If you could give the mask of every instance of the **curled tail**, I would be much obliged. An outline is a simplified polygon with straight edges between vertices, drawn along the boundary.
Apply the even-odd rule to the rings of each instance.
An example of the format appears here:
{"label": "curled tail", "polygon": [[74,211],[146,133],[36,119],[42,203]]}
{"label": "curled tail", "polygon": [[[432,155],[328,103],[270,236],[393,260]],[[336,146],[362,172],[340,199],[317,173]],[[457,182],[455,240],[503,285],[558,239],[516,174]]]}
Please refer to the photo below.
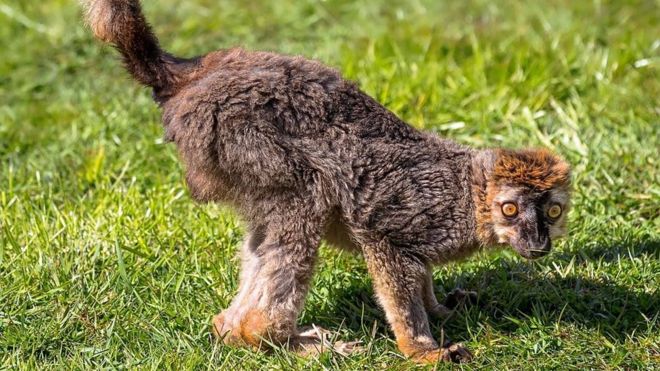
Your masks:
{"label": "curled tail", "polygon": [[173,74],[173,64],[177,63],[176,59],[162,50],[156,37],[153,33],[142,12],[140,1],[136,0],[81,0],[85,10],[85,17],[95,36],[99,39],[115,46],[122,55],[125,66],[135,79],[145,85],[153,87],[157,91],[164,90],[173,85],[177,77]]}

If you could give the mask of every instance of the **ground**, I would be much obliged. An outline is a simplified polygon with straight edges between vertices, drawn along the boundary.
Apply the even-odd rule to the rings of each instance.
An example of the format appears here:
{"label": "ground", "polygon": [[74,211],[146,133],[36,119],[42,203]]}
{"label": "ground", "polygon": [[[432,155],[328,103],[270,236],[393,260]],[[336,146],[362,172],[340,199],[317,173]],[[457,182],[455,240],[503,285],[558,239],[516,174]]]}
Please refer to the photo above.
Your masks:
{"label": "ground", "polygon": [[[417,0],[394,6],[392,2],[312,1],[251,2],[198,0],[184,1],[146,1],[145,9],[165,47],[177,55],[187,56],[234,45],[305,55],[334,66],[410,124],[474,146],[546,146],[566,157],[574,167],[574,206],[570,214],[570,234],[548,257],[529,263],[510,251],[480,253],[466,261],[437,268],[434,275],[439,297],[457,287],[478,291],[478,303],[458,311],[444,327],[447,334],[471,347],[476,359],[464,368],[541,369],[651,369],[660,367],[660,4],[656,1],[449,1]],[[331,354],[306,360],[281,350],[269,355],[212,344],[209,337],[211,316],[227,306],[237,287],[237,261],[233,256],[242,235],[241,223],[231,211],[218,206],[193,204],[187,192],[174,146],[163,142],[158,110],[147,91],[128,79],[111,47],[101,46],[81,24],[77,2],[61,0],[28,1],[0,0],[0,368],[144,368],[327,369],[408,368],[413,365],[401,357],[376,303],[363,259],[325,248],[300,322],[318,324],[336,331],[340,340],[362,339],[367,352],[346,357]],[[433,322],[436,335],[441,338],[440,322]]]}

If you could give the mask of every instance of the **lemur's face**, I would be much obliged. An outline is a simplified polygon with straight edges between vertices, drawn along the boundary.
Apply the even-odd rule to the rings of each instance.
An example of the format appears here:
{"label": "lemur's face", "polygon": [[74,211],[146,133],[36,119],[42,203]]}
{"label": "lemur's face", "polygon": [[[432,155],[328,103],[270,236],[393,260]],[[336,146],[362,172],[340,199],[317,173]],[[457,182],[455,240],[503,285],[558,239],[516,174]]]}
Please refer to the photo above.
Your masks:
{"label": "lemur's face", "polygon": [[511,186],[500,187],[499,191],[494,197],[491,205],[493,228],[499,243],[509,244],[520,254],[525,258],[532,259],[546,255],[551,249],[553,239],[563,236],[566,232],[566,216],[569,205],[569,192],[564,188],[555,188],[543,191],[535,191],[527,187]]}

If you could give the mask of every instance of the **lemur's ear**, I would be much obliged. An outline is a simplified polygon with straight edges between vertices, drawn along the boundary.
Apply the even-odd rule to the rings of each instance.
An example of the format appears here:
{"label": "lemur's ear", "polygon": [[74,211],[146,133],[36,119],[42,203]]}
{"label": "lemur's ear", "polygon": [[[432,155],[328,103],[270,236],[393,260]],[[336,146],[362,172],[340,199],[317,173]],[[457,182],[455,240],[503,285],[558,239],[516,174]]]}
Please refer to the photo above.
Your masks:
{"label": "lemur's ear", "polygon": [[558,156],[545,149],[536,149],[514,150],[501,149],[496,151],[497,157],[493,169],[493,176],[496,183],[498,184],[521,185],[530,187],[542,191],[554,188],[563,187],[567,187],[570,183],[570,167],[568,163]]}

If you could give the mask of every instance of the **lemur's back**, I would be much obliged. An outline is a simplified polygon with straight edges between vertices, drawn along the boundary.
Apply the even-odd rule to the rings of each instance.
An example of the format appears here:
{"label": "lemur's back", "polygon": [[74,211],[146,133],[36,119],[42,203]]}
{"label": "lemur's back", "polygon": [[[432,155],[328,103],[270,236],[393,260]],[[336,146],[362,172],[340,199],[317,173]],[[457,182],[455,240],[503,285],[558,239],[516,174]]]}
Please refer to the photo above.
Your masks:
{"label": "lemur's back", "polygon": [[[379,230],[377,225],[370,226],[370,220],[390,214],[404,223],[418,209],[439,214],[407,231],[400,239],[413,238],[434,226],[440,215],[452,216],[454,223],[459,215],[453,215],[455,208],[464,208],[466,188],[464,175],[471,152],[463,147],[414,129],[342,77],[337,71],[316,61],[273,53],[236,49],[222,50],[189,60],[178,59],[164,52],[144,19],[137,0],[97,0],[91,2],[89,19],[97,36],[116,45],[124,58],[125,65],[137,80],[154,88],[155,97],[162,107],[166,138],[176,143],[186,168],[187,180],[192,196],[199,201],[223,201],[235,204],[248,219],[264,219],[271,212],[268,204],[292,205],[293,200],[301,200],[327,213],[336,208],[357,228],[366,228],[378,233],[394,235],[396,230]],[[446,208],[431,204],[439,197],[445,198]],[[419,188],[420,183],[434,182],[436,186]]]}
{"label": "lemur's back", "polygon": [[[361,91],[351,82],[342,79],[338,72],[315,61],[263,52],[252,52],[239,49],[214,52],[201,58],[187,81],[181,84],[178,92],[162,103],[166,138],[176,143],[189,173],[188,182],[193,195],[199,200],[228,201],[249,210],[249,205],[260,204],[254,199],[275,199],[282,197],[304,198],[339,208],[345,213],[358,208],[356,204],[369,193],[373,203],[378,204],[377,184],[369,184],[370,179],[380,177],[383,184],[388,180],[380,173],[389,171],[389,177],[394,178],[406,171],[412,177],[417,164],[442,155],[442,151],[465,151],[452,143],[442,143],[411,127]],[[208,183],[213,185],[214,191],[201,191]],[[195,180],[215,178],[210,182]]]}
{"label": "lemur's back", "polygon": [[399,142],[406,139],[420,140],[420,134],[373,99],[359,90],[355,84],[342,78],[339,72],[319,62],[298,56],[290,56],[258,51],[250,51],[237,48],[213,52],[195,60],[181,77],[174,94],[163,101],[166,127],[179,117],[192,114],[195,108],[189,103],[216,105],[215,110],[226,117],[238,118],[242,116],[254,121],[267,121],[277,130],[284,134],[299,138],[324,136],[332,126],[340,126],[345,133],[363,138],[388,138]]}

